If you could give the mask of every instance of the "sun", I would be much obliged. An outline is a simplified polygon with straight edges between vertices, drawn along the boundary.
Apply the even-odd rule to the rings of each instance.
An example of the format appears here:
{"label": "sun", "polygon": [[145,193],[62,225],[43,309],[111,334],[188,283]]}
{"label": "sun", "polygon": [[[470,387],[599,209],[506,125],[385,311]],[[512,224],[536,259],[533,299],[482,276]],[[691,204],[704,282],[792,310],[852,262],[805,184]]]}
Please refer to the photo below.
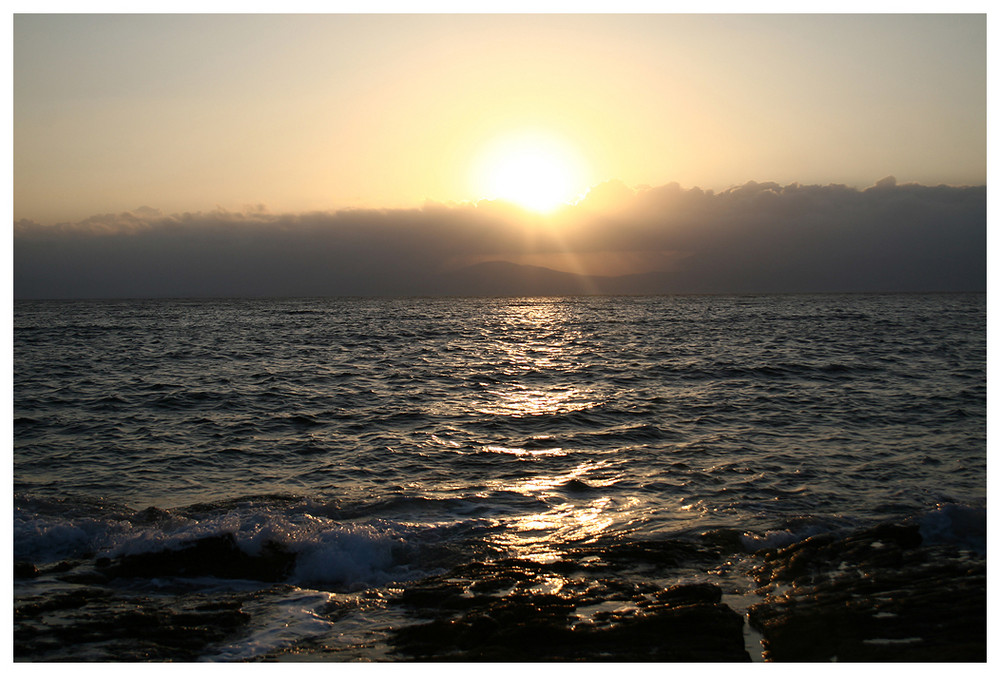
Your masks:
{"label": "sun", "polygon": [[535,212],[548,213],[563,205],[574,201],[585,191],[582,163],[571,147],[554,135],[537,132],[523,132],[494,139],[482,152],[476,174],[476,191],[483,197],[508,201]]}

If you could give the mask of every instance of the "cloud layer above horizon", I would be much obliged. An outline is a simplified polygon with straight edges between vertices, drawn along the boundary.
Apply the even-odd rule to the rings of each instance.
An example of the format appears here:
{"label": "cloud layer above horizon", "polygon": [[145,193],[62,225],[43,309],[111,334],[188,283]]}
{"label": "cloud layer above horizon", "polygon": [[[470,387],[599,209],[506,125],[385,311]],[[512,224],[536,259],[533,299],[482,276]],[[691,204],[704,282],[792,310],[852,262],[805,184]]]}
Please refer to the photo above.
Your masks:
{"label": "cloud layer above horizon", "polygon": [[594,187],[583,201],[547,217],[532,214],[505,203],[426,204],[420,208],[271,214],[265,207],[167,215],[149,207],[51,226],[23,220],[14,223],[14,298],[218,297],[550,293],[571,292],[582,277],[562,276],[561,286],[535,276],[516,284],[481,263],[499,260],[590,276],[578,291],[641,293],[731,293],[901,291],[986,291],[986,188],[899,184],[890,176],[863,191],[841,185],[784,185],[750,182],[718,193],[671,184],[634,190],[615,180]]}

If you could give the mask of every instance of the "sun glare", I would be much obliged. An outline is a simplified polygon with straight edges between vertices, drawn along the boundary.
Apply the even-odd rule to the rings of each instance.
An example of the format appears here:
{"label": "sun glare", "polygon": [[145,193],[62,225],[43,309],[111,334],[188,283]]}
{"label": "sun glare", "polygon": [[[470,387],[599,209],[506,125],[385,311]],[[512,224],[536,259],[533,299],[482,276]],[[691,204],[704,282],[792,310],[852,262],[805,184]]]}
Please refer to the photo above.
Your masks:
{"label": "sun glare", "polygon": [[552,211],[562,205],[573,202],[585,189],[581,162],[571,149],[554,137],[541,134],[523,134],[498,139],[488,146],[481,156],[475,189],[483,197],[508,201],[530,210],[543,213]]}

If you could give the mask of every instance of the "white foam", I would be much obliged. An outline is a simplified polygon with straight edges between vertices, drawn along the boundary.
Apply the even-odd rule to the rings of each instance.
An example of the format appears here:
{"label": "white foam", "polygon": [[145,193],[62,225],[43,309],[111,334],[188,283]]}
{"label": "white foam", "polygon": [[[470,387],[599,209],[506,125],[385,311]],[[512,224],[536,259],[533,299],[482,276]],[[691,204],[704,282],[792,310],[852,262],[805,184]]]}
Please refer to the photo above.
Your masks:
{"label": "white foam", "polygon": [[48,563],[65,559],[78,558],[113,547],[121,540],[130,537],[134,529],[130,523],[125,521],[85,518],[65,518],[45,516],[35,516],[15,513],[13,530],[15,557],[39,563]]}
{"label": "white foam", "polygon": [[405,541],[391,530],[384,531],[365,525],[348,524],[326,529],[316,534],[307,542],[300,545],[293,580],[299,583],[332,583],[350,588],[378,585],[397,579],[410,577],[410,572],[405,565],[398,565],[394,560],[393,549]]}
{"label": "white foam", "polygon": [[15,556],[38,563],[46,563],[89,555],[114,557],[175,549],[203,538],[230,535],[241,549],[249,555],[259,555],[266,543],[275,543],[296,554],[296,565],[290,581],[311,584],[329,584],[355,589],[418,577],[421,573],[400,557],[413,550],[408,545],[435,526],[418,527],[385,520],[376,520],[366,523],[344,522],[324,517],[255,505],[252,509],[238,509],[207,515],[202,519],[175,517],[152,523],[137,523],[118,516],[105,518],[44,516],[23,513],[15,518]]}

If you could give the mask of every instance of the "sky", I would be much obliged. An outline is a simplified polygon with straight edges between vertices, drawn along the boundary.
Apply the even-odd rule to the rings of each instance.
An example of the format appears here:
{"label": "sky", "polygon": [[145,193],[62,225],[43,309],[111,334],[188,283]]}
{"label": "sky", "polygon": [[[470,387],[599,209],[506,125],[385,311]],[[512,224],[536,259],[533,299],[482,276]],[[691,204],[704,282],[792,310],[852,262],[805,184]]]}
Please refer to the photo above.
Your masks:
{"label": "sky", "polygon": [[[777,290],[855,289],[861,277],[872,290],[910,289],[927,249],[954,248],[955,267],[922,283],[942,287],[985,288],[985,190],[964,190],[986,185],[986,15],[715,14],[483,15],[111,15],[15,15],[13,22],[13,195],[15,296],[239,293],[256,256],[275,252],[273,285],[253,284],[255,294],[405,289],[466,265],[499,260],[594,276],[674,272],[676,285],[662,279],[656,289]],[[900,273],[898,278],[852,275],[843,252],[840,280],[775,273],[774,251],[809,265],[821,240]],[[411,269],[387,283],[343,284],[318,259],[302,270],[305,253],[319,249],[350,256],[365,271]],[[723,220],[736,196],[776,199]],[[160,270],[158,278],[133,286],[135,267]],[[747,240],[762,252],[754,259],[739,259],[737,242]],[[314,284],[281,277],[297,269]],[[872,254],[874,240],[896,247]]]}

